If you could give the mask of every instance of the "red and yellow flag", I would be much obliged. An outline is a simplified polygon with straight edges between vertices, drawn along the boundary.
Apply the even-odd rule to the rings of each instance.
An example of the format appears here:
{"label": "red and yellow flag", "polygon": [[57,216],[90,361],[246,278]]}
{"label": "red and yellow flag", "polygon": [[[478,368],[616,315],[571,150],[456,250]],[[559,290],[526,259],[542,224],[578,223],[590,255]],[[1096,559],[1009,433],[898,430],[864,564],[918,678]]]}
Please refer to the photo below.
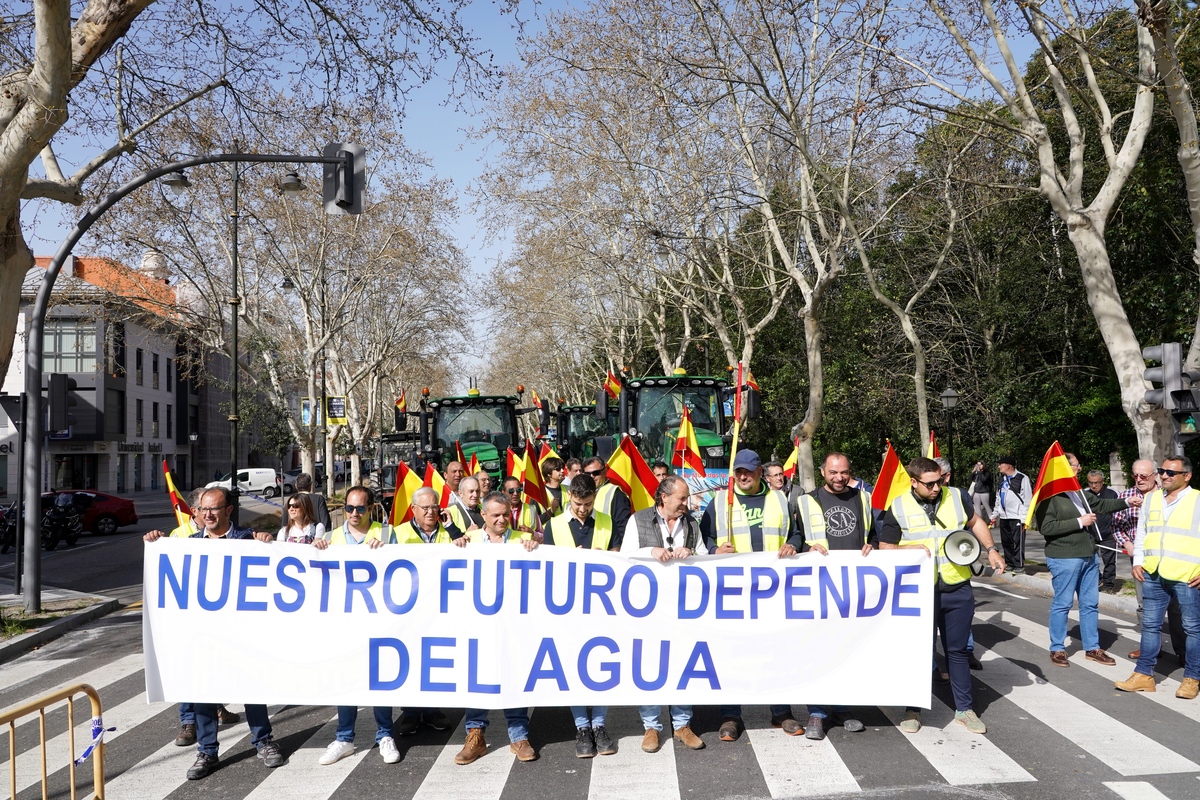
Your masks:
{"label": "red and yellow flag", "polygon": [[548,458],[553,457],[560,458],[556,451],[546,442],[543,441],[538,456],[538,462],[539,466]]}
{"label": "red and yellow flag", "polygon": [[607,478],[615,484],[629,496],[633,511],[639,511],[654,506],[654,495],[658,486],[658,480],[654,477],[653,472],[636,448],[627,434],[622,437],[620,445],[613,453],[607,463]]}
{"label": "red and yellow flag", "polygon": [[455,440],[456,458],[459,463],[462,467],[464,469],[464,474],[470,474],[465,472],[468,466],[468,462],[462,449],[460,440]]}
{"label": "red and yellow flag", "polygon": [[534,450],[533,439],[528,439],[526,445],[526,452],[524,462],[522,479],[523,483],[523,496],[526,501],[538,503],[542,508],[549,508],[550,503],[541,472],[538,457]]}
{"label": "red and yellow flag", "polygon": [[407,413],[407,404],[405,391],[402,389],[401,393],[395,402],[395,408],[398,413]]}
{"label": "red and yellow flag", "polygon": [[506,468],[505,477],[515,477],[520,478],[523,470],[523,462],[521,456],[516,453],[512,448],[507,448],[506,455]]}
{"label": "red and yellow flag", "polygon": [[606,377],[603,388],[609,397],[614,400],[618,400],[621,387],[619,379],[610,371],[608,371]]}
{"label": "red and yellow flag", "polygon": [[799,437],[795,441],[795,445],[793,450],[783,465],[783,470],[786,477],[790,478],[794,478],[797,469],[799,453]]}
{"label": "red and yellow flag", "polygon": [[535,407],[539,409],[543,407],[541,399],[535,390],[531,388],[531,395],[532,401]]}
{"label": "red and yellow flag", "polygon": [[412,518],[412,503],[415,492],[422,487],[421,479],[402,461],[397,467],[396,486],[391,509],[390,524],[396,526],[403,524]]}
{"label": "red and yellow flag", "polygon": [[757,392],[761,393],[761,390],[752,373],[752,372],[747,365],[744,380],[744,384],[752,388]]}
{"label": "red and yellow flag", "polygon": [[469,467],[466,468],[466,475],[474,475],[481,471],[478,459],[477,454],[473,453],[471,457]]}
{"label": "red and yellow flag", "polygon": [[165,483],[174,513],[175,513],[177,521],[177,526],[182,526],[190,523],[192,514],[191,509],[179,494],[174,484],[166,459],[164,459],[162,464],[165,477]]}
{"label": "red and yellow flag", "polygon": [[1026,527],[1030,525],[1039,502],[1046,500],[1058,494],[1072,491],[1081,492],[1081,487],[1075,474],[1058,441],[1055,441],[1046,452],[1034,487],[1025,522]]}
{"label": "red and yellow flag", "polygon": [[422,485],[433,489],[438,496],[440,508],[444,509],[449,506],[450,496],[450,491],[449,487],[445,482],[442,476],[434,467],[432,462],[428,462],[426,468],[423,484]]}
{"label": "red and yellow flag", "polygon": [[691,420],[689,409],[685,404],[672,458],[672,465],[678,467],[688,467],[694,470],[699,477],[706,477],[702,456],[699,449],[694,427]]}
{"label": "red and yellow flag", "polygon": [[911,481],[889,439],[882,466],[872,494],[872,507],[881,511],[886,511],[896,497],[911,489]]}
{"label": "red and yellow flag", "polygon": [[927,458],[934,459],[940,457],[940,450],[937,444],[935,436],[935,432],[931,429],[929,437],[929,443],[925,455]]}

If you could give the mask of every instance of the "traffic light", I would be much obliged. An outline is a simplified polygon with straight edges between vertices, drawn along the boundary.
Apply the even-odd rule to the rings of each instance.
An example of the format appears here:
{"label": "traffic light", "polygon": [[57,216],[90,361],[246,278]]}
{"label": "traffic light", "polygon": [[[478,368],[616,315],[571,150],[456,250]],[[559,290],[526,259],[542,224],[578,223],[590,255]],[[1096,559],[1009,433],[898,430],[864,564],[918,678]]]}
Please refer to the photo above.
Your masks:
{"label": "traffic light", "polygon": [[1152,385],[1161,384],[1161,389],[1157,386],[1145,392],[1144,399],[1147,404],[1161,407],[1169,411],[1175,408],[1175,392],[1183,389],[1182,352],[1180,343],[1165,343],[1144,348],[1142,352],[1143,358],[1148,361],[1158,361],[1162,365],[1157,367],[1147,367],[1143,373],[1144,380]]}
{"label": "traffic light", "polygon": [[76,418],[72,411],[78,404],[78,400],[74,393],[77,388],[77,381],[65,374],[54,373],[49,376],[49,388],[48,392],[49,408],[49,417],[48,430],[52,432],[65,431],[75,424]]}
{"label": "traffic light", "polygon": [[324,163],[323,168],[323,200],[326,213],[332,215],[347,215],[362,213],[365,178],[365,149],[360,145],[349,143],[331,143],[324,148],[323,156],[327,158],[339,158],[338,163]]}
{"label": "traffic light", "polygon": [[1200,437],[1200,388],[1189,388],[1172,391],[1173,410],[1172,414],[1174,433],[1174,441],[1177,446],[1177,452],[1182,453],[1183,444]]}

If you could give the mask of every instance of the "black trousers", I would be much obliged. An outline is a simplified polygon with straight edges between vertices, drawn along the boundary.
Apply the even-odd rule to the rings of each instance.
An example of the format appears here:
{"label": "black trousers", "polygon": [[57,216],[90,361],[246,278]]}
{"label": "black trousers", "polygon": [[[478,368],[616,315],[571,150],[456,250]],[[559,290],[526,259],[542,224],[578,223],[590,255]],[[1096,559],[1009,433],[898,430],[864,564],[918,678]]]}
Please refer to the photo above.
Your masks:
{"label": "black trousers", "polygon": [[1017,519],[999,519],[998,524],[1000,532],[1003,553],[1007,566],[1011,569],[1019,571],[1024,569],[1025,541],[1025,526]]}
{"label": "black trousers", "polygon": [[1116,574],[1116,565],[1117,551],[1103,548],[1116,548],[1117,546],[1115,539],[1109,538],[1100,542],[1101,547],[1097,548],[1101,563],[1101,569],[1100,584],[1104,587],[1110,587],[1114,586]]}

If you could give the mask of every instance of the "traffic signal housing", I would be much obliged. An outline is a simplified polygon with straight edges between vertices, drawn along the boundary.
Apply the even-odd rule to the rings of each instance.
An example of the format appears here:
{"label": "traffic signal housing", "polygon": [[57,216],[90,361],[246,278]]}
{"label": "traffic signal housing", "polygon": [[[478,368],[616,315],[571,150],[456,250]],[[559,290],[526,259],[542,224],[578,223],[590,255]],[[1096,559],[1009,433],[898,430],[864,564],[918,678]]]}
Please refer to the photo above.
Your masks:
{"label": "traffic signal housing", "polygon": [[68,431],[75,423],[76,417],[73,411],[78,405],[78,400],[74,392],[78,387],[76,380],[65,374],[53,373],[49,376],[48,398],[49,404],[49,411],[48,430],[52,432]]}
{"label": "traffic signal housing", "polygon": [[1182,350],[1180,343],[1176,342],[1156,345],[1144,348],[1142,352],[1144,360],[1160,362],[1160,366],[1148,367],[1143,371],[1143,379],[1154,387],[1145,392],[1144,399],[1147,404],[1161,407],[1169,411],[1175,408],[1175,393],[1183,389]]}
{"label": "traffic signal housing", "polygon": [[323,200],[326,213],[332,215],[352,215],[362,213],[365,178],[365,149],[360,145],[349,143],[331,143],[324,148],[323,156],[327,158],[338,158],[337,163],[324,163],[323,168]]}

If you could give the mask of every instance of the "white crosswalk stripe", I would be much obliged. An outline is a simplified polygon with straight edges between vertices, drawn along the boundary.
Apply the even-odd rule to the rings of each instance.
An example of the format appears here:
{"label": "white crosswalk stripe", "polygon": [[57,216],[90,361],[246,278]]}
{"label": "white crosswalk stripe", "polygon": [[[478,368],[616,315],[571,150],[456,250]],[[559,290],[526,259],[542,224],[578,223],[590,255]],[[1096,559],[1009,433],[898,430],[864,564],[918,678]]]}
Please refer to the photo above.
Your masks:
{"label": "white crosswalk stripe", "polygon": [[503,744],[492,744],[487,755],[468,765],[455,765],[454,757],[463,745],[460,739],[445,746],[428,772],[414,796],[414,800],[499,800],[516,757],[511,752],[506,738]]}
{"label": "white crosswalk stripe", "polygon": [[642,735],[621,737],[616,755],[595,757],[592,761],[588,800],[659,800],[680,796],[674,743],[669,732],[660,733],[663,745],[657,753],[646,753],[641,749]]}
{"label": "white crosswalk stripe", "polygon": [[25,682],[38,677],[51,674],[75,661],[77,659],[44,659],[26,658],[0,668],[0,684],[7,690],[14,688]]}
{"label": "white crosswalk stripe", "polygon": [[861,791],[859,784],[828,738],[815,741],[801,737],[792,737],[777,728],[747,730],[747,732],[772,798],[794,797],[800,795],[818,795]]}
{"label": "white crosswalk stripe", "polygon": [[[302,745],[300,749],[289,756],[289,762],[285,767],[276,769],[247,796],[247,800],[263,800],[293,797],[328,797],[336,790],[371,751],[371,747],[360,748],[353,754],[331,765],[319,765],[319,758],[330,742],[334,740],[337,724],[336,714]],[[368,708],[367,719],[371,718]]]}
{"label": "white crosswalk stripe", "polygon": [[1170,800],[1170,798],[1148,782],[1105,782],[1103,785],[1110,789],[1125,800]]}

